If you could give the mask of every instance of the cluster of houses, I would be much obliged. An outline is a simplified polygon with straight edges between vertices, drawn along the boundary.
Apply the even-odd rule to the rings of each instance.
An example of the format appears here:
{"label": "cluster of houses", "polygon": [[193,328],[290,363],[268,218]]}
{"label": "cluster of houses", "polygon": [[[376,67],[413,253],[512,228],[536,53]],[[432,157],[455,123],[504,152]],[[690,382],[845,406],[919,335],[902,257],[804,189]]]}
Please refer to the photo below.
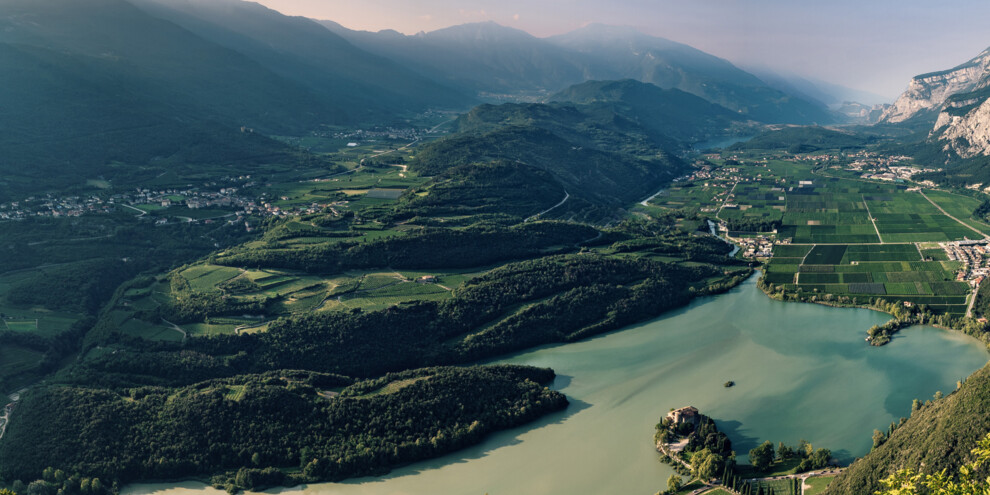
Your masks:
{"label": "cluster of houses", "polygon": [[[912,159],[906,156],[886,155],[863,151],[856,153],[846,154],[847,159],[854,159],[844,168],[848,171],[860,173],[863,179],[895,182],[911,181],[913,176],[922,173],[939,171],[941,169],[914,167],[900,164]],[[926,185],[931,181],[925,181]]]}
{"label": "cluster of houses", "polygon": [[[145,205],[166,208],[184,207],[191,209],[213,208],[228,210],[240,220],[248,216],[264,217],[281,216],[297,213],[303,214],[319,212],[332,205],[314,203],[287,209],[278,206],[269,201],[243,196],[239,191],[256,185],[249,175],[235,178],[226,178],[218,182],[205,183],[202,189],[190,187],[183,189],[165,188],[161,189],[137,188],[132,192],[83,196],[72,196],[60,197],[50,194],[43,196],[32,196],[22,200],[0,204],[0,220],[21,220],[33,217],[75,217],[87,214],[109,214],[122,208],[139,209]],[[237,182],[236,186],[223,187],[221,182]],[[166,219],[159,219],[158,223],[167,223]]]}
{"label": "cluster of houses", "polygon": [[37,216],[58,217],[76,217],[89,213],[109,213],[114,210],[114,206],[101,198],[74,196],[59,198],[50,195],[43,197],[30,197],[24,200],[0,204],[0,220],[19,220]]}
{"label": "cluster of houses", "polygon": [[990,255],[990,243],[986,240],[967,240],[960,241],[940,243],[950,260],[963,262],[964,267],[957,275],[957,281],[968,281],[972,287],[978,286],[990,272],[990,267],[986,267],[986,260]]}
{"label": "cluster of houses", "polygon": [[422,131],[415,128],[382,127],[369,130],[355,130],[343,132],[321,132],[313,133],[318,137],[331,137],[335,139],[342,139],[372,141],[378,139],[409,140],[413,140],[417,139]]}
{"label": "cluster of houses", "polygon": [[771,258],[774,241],[766,236],[757,236],[755,237],[749,237],[733,239],[734,242],[739,245],[743,256],[749,258]]}

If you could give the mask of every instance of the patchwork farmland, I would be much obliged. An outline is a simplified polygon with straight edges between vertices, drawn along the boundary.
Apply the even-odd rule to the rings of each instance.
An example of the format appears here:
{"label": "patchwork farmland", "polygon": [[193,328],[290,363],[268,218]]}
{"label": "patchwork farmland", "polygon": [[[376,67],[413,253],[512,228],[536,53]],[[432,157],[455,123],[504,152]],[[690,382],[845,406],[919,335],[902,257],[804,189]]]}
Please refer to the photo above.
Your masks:
{"label": "patchwork farmland", "polygon": [[[971,292],[986,274],[987,236],[990,226],[972,215],[983,200],[973,196],[936,190],[924,190],[906,183],[863,180],[842,172],[841,167],[825,167],[812,156],[788,160],[770,160],[754,155],[723,160],[722,167],[661,195],[653,203],[664,208],[715,212],[723,232],[737,241],[759,235],[772,244],[772,255],[764,270],[764,280],[777,287],[823,298],[842,296],[855,303],[867,304],[878,298],[922,304],[938,312],[966,314]],[[691,204],[692,200],[703,202],[710,197],[714,204]]]}

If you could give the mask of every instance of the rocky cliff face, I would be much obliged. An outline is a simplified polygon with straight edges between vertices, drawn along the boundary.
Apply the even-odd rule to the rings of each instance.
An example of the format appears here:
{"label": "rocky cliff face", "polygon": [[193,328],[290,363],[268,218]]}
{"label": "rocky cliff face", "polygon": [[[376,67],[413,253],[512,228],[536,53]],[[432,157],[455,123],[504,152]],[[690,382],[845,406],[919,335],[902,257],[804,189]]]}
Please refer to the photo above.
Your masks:
{"label": "rocky cliff face", "polygon": [[953,69],[917,76],[912,80],[908,88],[891,107],[886,110],[881,117],[882,122],[896,123],[903,122],[915,117],[937,113],[951,96],[978,90],[990,85],[990,48],[975,58]]}
{"label": "rocky cliff face", "polygon": [[953,107],[946,108],[939,115],[932,134],[939,142],[944,144],[945,149],[955,151],[961,158],[969,158],[980,155],[990,155],[990,99],[985,99],[980,103],[976,103],[971,109],[967,108],[962,113]]}
{"label": "rocky cliff face", "polygon": [[929,135],[930,142],[963,158],[970,158],[981,155],[990,156],[990,47],[975,58],[953,69],[916,76],[911,82],[907,91],[901,95],[893,105],[883,111],[879,122],[896,123],[931,118],[935,118],[935,124]]}

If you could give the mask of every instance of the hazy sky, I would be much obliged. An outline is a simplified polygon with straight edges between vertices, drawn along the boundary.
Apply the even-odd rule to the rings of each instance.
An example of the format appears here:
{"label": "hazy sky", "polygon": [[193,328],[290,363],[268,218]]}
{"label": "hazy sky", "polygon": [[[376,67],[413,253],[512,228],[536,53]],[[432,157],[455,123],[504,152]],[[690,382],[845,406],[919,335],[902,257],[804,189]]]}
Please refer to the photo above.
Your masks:
{"label": "hazy sky", "polygon": [[969,59],[990,46],[990,2],[983,0],[766,0],[444,0],[256,0],[285,14],[333,20],[353,29],[371,30],[392,29],[409,34],[465,23],[491,20],[524,30],[541,37],[562,33],[592,22],[632,26],[645,33],[680,41],[743,66],[762,65],[892,97],[902,92],[913,75],[952,67]]}

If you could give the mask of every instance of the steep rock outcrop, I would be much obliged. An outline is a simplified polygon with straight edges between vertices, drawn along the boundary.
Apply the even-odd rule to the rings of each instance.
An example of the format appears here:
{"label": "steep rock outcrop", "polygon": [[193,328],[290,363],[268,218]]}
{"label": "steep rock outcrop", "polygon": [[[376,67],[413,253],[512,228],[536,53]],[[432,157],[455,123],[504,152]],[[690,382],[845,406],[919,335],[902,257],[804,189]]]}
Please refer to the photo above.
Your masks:
{"label": "steep rock outcrop", "polygon": [[990,86],[990,48],[973,59],[961,65],[949,70],[920,75],[913,78],[908,88],[881,117],[881,122],[899,123],[921,116],[935,114],[954,95],[970,92]]}
{"label": "steep rock outcrop", "polygon": [[967,106],[975,105],[960,115],[957,107],[951,106],[942,111],[939,115],[932,134],[939,142],[944,143],[944,149],[953,151],[963,158],[969,158],[980,155],[990,155],[990,99],[986,99],[981,102],[971,102]]}

